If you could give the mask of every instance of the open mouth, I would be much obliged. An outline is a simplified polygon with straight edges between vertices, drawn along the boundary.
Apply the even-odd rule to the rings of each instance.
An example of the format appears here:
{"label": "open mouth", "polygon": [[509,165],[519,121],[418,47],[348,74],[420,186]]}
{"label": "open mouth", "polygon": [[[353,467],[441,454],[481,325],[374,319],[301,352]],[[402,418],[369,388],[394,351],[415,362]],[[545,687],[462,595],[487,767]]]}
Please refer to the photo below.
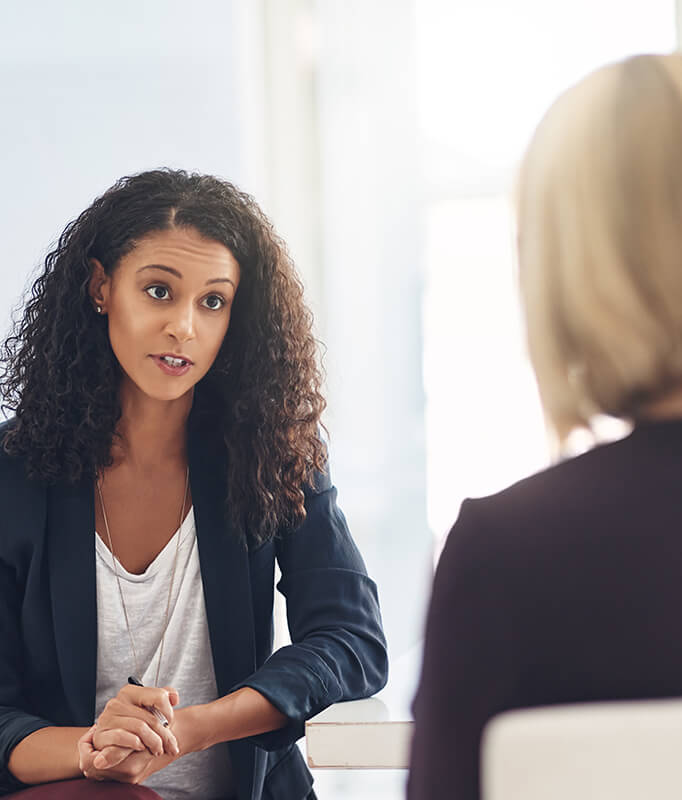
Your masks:
{"label": "open mouth", "polygon": [[183,376],[191,369],[194,364],[190,359],[167,354],[161,355],[152,355],[151,358],[155,361],[157,365],[165,374],[175,376]]}
{"label": "open mouth", "polygon": [[172,367],[180,367],[188,365],[190,362],[180,358],[176,358],[168,356],[159,356],[160,360]]}

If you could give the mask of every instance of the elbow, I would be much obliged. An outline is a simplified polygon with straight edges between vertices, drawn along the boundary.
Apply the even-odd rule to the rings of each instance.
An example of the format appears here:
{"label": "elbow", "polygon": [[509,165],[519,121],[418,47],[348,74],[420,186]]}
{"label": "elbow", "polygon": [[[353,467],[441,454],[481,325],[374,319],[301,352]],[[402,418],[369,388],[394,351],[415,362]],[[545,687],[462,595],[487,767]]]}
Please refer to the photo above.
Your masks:
{"label": "elbow", "polygon": [[381,657],[378,661],[376,673],[376,685],[372,692],[375,693],[384,688],[388,680],[389,670],[389,664],[387,648],[384,646],[382,650]]}
{"label": "elbow", "polygon": [[374,643],[373,650],[371,657],[366,660],[364,667],[366,687],[365,696],[369,696],[375,694],[385,687],[388,679],[389,667],[388,653],[385,640],[382,638]]}
{"label": "elbow", "polygon": [[389,663],[387,643],[386,638],[380,623],[378,623],[374,630],[366,640],[369,645],[367,652],[368,657],[365,662],[365,672],[368,684],[368,695],[375,694],[379,691],[384,688],[387,682],[389,673]]}

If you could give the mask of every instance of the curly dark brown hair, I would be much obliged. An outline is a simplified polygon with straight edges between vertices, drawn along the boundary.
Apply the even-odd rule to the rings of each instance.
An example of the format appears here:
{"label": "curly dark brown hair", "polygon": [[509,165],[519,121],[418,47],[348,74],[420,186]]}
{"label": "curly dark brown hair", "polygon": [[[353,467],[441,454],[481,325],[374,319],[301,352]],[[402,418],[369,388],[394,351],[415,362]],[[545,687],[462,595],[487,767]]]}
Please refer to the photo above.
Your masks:
{"label": "curly dark brown hair", "polygon": [[111,450],[121,412],[119,401],[120,368],[110,345],[105,320],[94,314],[88,288],[91,275],[90,258],[98,258],[108,275],[148,232],[184,226],[228,247],[240,266],[241,276],[228,331],[213,366],[195,389],[195,407],[200,398],[222,436],[228,462],[226,495],[233,523],[240,533],[264,542],[284,526],[296,525],[305,518],[303,487],[312,481],[314,472],[326,468],[326,450],[318,432],[324,407],[317,344],[312,334],[312,317],[303,301],[303,289],[284,244],[254,200],[230,183],[215,177],[162,168],[120,179],[65,229],[54,249],[46,257],[43,273],[35,280],[21,316],[0,351],[0,392],[5,413],[14,412],[15,420],[3,442],[6,452],[23,457],[30,477],[46,481],[94,479],[99,468],[112,465]]}

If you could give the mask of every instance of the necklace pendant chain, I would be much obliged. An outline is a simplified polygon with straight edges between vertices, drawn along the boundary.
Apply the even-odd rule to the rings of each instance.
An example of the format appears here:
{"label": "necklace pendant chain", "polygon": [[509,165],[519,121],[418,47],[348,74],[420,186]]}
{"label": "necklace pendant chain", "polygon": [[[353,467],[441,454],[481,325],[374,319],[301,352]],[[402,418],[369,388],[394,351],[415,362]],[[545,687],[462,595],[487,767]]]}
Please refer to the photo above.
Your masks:
{"label": "necklace pendant chain", "polygon": [[[141,680],[143,676],[141,672],[125,600],[118,568],[118,562],[113,545],[101,487],[102,478],[98,474],[96,482],[109,548],[111,553],[113,569],[115,574],[122,608],[134,663],[134,675]],[[189,467],[186,468],[185,485],[177,533],[175,552],[165,611],[163,630],[160,642],[154,686],[158,687],[166,633],[169,622],[172,594],[178,562],[182,522],[183,524],[189,484]]]}

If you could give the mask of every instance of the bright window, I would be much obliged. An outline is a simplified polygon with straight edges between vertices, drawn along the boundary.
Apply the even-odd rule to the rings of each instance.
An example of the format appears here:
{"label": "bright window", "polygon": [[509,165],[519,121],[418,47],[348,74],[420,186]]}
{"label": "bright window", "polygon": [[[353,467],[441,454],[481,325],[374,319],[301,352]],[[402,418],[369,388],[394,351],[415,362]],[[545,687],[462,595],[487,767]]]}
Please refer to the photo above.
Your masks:
{"label": "bright window", "polygon": [[558,93],[601,64],[638,52],[672,50],[675,45],[675,3],[671,0],[578,0],[564,4],[525,0],[510,4],[494,0],[452,3],[447,0],[417,0],[418,105],[426,193],[425,214],[424,378],[426,398],[427,508],[429,524],[438,542],[443,540],[464,497],[492,493],[548,463],[543,421],[533,377],[526,357],[516,289],[513,244],[513,214],[509,196],[515,168],[535,125]]}

